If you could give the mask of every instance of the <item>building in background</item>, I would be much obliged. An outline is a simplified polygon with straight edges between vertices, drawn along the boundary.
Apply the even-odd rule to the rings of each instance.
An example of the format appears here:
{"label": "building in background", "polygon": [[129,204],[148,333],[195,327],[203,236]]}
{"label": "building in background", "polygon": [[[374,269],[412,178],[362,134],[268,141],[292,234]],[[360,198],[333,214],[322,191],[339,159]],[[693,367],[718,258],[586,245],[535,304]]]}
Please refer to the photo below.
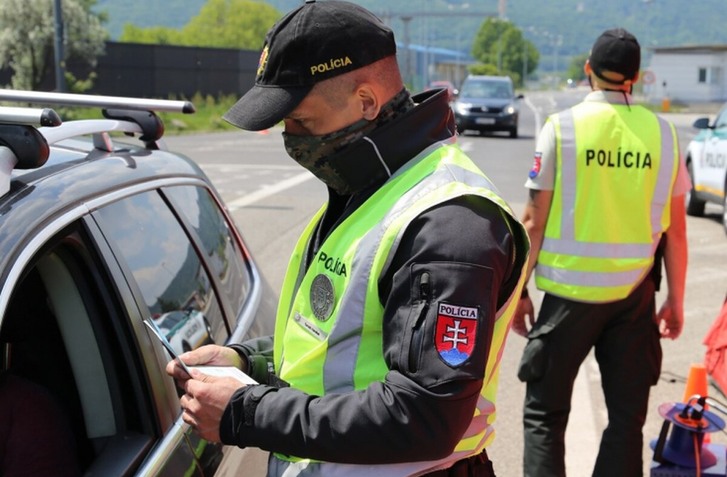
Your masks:
{"label": "building in background", "polygon": [[397,54],[404,81],[413,92],[423,91],[432,81],[449,81],[458,89],[468,73],[468,66],[476,62],[470,55],[460,51],[430,46],[426,46],[415,44],[397,44]]}
{"label": "building in background", "polygon": [[665,47],[650,48],[651,53],[651,60],[648,68],[643,71],[641,76],[644,94],[648,102],[659,102],[668,97],[673,103],[699,103],[722,102],[727,100],[727,45],[702,45],[700,46]]}

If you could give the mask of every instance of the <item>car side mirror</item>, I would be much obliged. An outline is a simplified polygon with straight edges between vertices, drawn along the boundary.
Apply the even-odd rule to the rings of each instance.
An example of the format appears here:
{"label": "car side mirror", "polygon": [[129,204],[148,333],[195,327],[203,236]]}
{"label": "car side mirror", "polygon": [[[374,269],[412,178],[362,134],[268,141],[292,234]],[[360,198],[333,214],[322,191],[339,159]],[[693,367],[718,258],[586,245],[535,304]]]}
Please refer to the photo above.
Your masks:
{"label": "car side mirror", "polygon": [[524,94],[518,94],[515,98],[519,100],[520,99],[524,99]]}
{"label": "car side mirror", "polygon": [[697,129],[706,129],[710,128],[709,119],[708,117],[703,117],[696,119],[693,124],[693,127]]}

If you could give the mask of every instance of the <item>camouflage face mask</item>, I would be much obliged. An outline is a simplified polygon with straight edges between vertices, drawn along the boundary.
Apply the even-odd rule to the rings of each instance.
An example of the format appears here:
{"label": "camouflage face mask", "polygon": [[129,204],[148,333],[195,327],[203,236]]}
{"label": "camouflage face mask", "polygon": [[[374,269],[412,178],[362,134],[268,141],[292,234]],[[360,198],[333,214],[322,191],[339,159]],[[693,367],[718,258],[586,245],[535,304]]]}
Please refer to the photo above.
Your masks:
{"label": "camouflage face mask", "polygon": [[[340,130],[321,136],[299,136],[282,133],[286,151],[295,161],[315,175],[320,180],[339,194],[344,195],[352,193],[351,187],[344,171],[335,170],[330,167],[327,159],[331,156],[342,151],[348,146],[357,142],[377,128],[389,122],[402,113],[406,112],[414,106],[408,92],[405,88],[383,107],[376,119],[372,121],[362,119]],[[351,174],[358,174],[357,169],[353,163],[347,171]]]}
{"label": "camouflage face mask", "polygon": [[377,127],[375,122],[362,119],[347,127],[322,136],[297,136],[283,133],[284,144],[287,152],[295,161],[308,170],[328,186],[340,194],[347,193],[346,180],[339,173],[328,166],[327,158],[351,144],[359,140],[365,135]]}

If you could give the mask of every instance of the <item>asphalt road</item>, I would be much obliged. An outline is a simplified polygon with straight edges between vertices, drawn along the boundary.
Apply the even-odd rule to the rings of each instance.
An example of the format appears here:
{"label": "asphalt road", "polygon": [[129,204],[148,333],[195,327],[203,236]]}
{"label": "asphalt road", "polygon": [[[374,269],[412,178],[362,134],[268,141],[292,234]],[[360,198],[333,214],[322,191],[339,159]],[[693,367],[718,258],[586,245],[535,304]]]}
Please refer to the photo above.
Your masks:
{"label": "asphalt road", "polygon": [[[183,152],[196,160],[209,175],[227,202],[252,252],[274,289],[279,289],[289,254],[299,233],[311,215],[325,199],[325,191],[321,184],[284,154],[279,128],[261,133],[235,132],[166,138],[170,148]],[[679,340],[663,342],[664,356],[662,378],[653,390],[644,432],[644,472],[647,476],[653,453],[647,443],[657,437],[664,420],[656,410],[661,403],[682,401],[684,382],[692,363],[702,363],[705,349],[702,342],[727,293],[727,239],[720,223],[720,208],[709,207],[704,218],[688,217],[689,259],[686,301],[686,327]],[[551,112],[579,100],[583,95],[582,90],[552,93],[528,93],[523,104],[519,139],[512,140],[503,135],[477,136],[464,135],[459,139],[462,146],[498,186],[517,214],[521,214],[527,192],[522,185],[531,164],[536,134],[544,117]],[[522,477],[521,464],[523,454],[521,416],[525,386],[516,379],[516,369],[526,340],[512,333],[508,340],[503,357],[497,403],[496,438],[489,451],[499,477]],[[607,422],[596,361],[590,356],[583,366],[575,387],[567,439],[568,476],[590,476],[601,432]],[[679,128],[682,152],[695,132],[690,126],[699,113],[664,115]],[[721,445],[727,444],[727,437],[721,432],[710,435],[712,442]],[[712,387],[709,393],[718,399],[723,397]],[[259,475],[248,467],[245,475]],[[663,301],[663,293],[657,297],[658,304]],[[539,299],[541,294],[535,291],[534,298]]]}

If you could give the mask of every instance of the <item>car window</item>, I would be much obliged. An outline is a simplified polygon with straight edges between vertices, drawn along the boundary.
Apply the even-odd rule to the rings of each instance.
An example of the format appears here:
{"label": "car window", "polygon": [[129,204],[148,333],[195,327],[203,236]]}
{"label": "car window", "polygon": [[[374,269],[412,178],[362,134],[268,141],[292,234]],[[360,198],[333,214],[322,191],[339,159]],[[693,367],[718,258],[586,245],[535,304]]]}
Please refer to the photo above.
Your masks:
{"label": "car window", "polygon": [[179,211],[188,222],[190,227],[200,239],[202,248],[207,257],[211,273],[218,279],[220,286],[218,292],[223,295],[230,307],[234,317],[238,317],[242,311],[246,299],[250,291],[251,281],[250,271],[245,260],[245,256],[237,240],[232,227],[228,224],[217,203],[208,190],[200,187],[186,186],[166,187],[164,191],[176,205],[175,210]]}
{"label": "car window", "polygon": [[189,238],[179,222],[157,191],[152,191],[133,196],[101,208],[94,214],[107,238],[114,243],[134,277],[152,318],[162,321],[167,313],[184,312],[184,326],[167,330],[167,337],[177,352],[182,353],[211,342],[224,343],[229,333],[223,316],[218,298],[212,286],[212,281]]}
{"label": "car window", "polygon": [[715,128],[723,128],[727,127],[727,109],[721,111],[717,117],[715,121]]}
{"label": "car window", "polygon": [[511,86],[503,81],[474,80],[472,81],[466,81],[462,88],[461,96],[479,98],[500,98],[504,99],[513,97]]}

